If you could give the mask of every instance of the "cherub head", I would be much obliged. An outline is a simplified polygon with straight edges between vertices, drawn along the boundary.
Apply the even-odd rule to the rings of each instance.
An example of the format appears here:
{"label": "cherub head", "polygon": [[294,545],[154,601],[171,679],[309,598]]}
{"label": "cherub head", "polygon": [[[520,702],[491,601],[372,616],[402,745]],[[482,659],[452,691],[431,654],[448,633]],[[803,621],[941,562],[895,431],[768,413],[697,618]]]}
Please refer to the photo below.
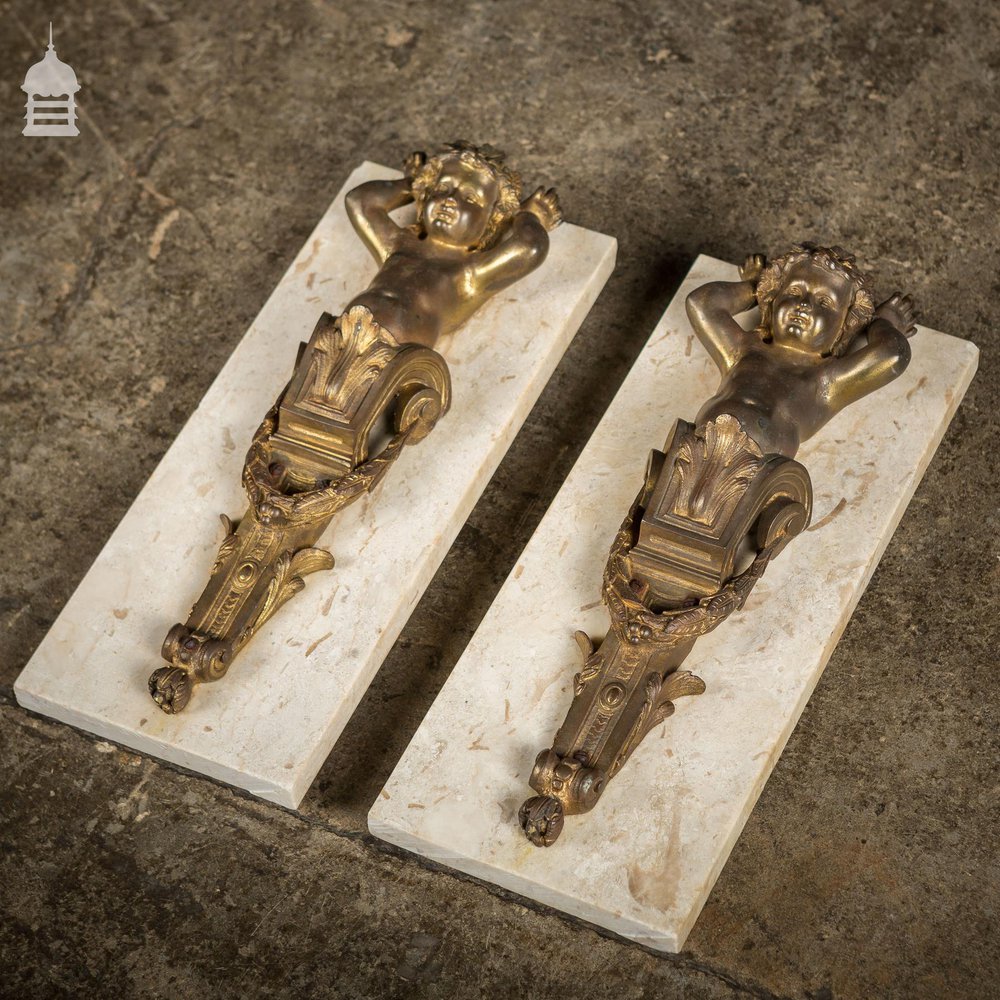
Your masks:
{"label": "cherub head", "polygon": [[505,163],[503,154],[490,146],[476,146],[461,141],[448,145],[443,152],[432,157],[414,174],[412,189],[417,208],[419,224],[426,234],[442,242],[475,250],[486,249],[498,240],[504,226],[517,212],[520,205],[521,177]]}
{"label": "cherub head", "polygon": [[765,341],[782,344],[826,356],[840,356],[846,353],[857,334],[868,325],[874,314],[874,300],[869,280],[856,266],[855,258],[838,247],[827,248],[804,243],[769,263],[762,272],[756,287],[756,295],[761,314],[758,332]]}

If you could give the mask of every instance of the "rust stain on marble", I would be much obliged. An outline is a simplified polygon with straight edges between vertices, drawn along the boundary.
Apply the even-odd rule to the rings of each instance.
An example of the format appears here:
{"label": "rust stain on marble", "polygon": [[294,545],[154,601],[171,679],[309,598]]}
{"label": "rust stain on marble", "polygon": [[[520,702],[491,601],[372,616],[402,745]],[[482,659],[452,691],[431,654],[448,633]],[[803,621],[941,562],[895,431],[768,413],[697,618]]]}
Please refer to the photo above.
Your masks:
{"label": "rust stain on marble", "polygon": [[308,647],[304,655],[305,657],[309,657],[321,643],[325,641],[331,637],[333,633],[332,632],[328,632],[316,640]]}
{"label": "rust stain on marble", "polygon": [[321,607],[321,614],[325,616],[329,614],[338,589],[339,585],[335,585],[333,589]]}
{"label": "rust stain on marble", "polygon": [[850,501],[850,506],[855,507],[861,505],[865,500],[872,484],[878,477],[878,470],[872,469],[859,477],[859,483],[856,494]]}
{"label": "rust stain on marble", "polygon": [[675,806],[671,813],[670,828],[664,840],[665,853],[647,867],[635,862],[626,867],[627,882],[630,895],[639,903],[665,913],[673,909],[676,900],[681,867],[681,856],[679,839],[680,809]]}
{"label": "rust stain on marble", "polygon": [[321,238],[317,238],[312,241],[312,245],[308,256],[294,266],[294,273],[299,274],[310,266],[319,251],[322,242]]}
{"label": "rust stain on marble", "polygon": [[918,381],[906,394],[906,400],[909,402],[912,396],[926,385],[928,380],[926,375],[922,375]]}

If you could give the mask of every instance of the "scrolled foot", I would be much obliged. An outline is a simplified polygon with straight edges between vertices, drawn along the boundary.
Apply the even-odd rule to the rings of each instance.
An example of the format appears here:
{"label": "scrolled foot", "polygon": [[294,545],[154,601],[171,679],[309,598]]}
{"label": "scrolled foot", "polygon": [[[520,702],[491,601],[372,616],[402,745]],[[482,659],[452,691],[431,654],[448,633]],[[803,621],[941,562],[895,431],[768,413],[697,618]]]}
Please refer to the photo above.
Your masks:
{"label": "scrolled foot", "polygon": [[190,700],[193,688],[192,676],[186,671],[180,668],[167,666],[157,669],[149,676],[148,685],[150,694],[160,709],[167,714],[175,714],[183,710]]}
{"label": "scrolled foot", "polygon": [[560,800],[550,796],[535,796],[525,801],[520,808],[518,816],[521,827],[529,841],[536,846],[543,847],[551,846],[559,836],[564,824],[564,811]]}

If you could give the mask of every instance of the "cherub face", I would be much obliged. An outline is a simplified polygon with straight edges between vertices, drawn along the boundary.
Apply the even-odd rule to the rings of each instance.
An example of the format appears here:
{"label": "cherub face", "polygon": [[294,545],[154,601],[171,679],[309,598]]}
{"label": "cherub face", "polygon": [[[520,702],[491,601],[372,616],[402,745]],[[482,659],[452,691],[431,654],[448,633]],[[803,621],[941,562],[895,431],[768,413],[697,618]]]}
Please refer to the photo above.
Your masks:
{"label": "cherub face", "polygon": [[774,343],[817,354],[824,355],[831,351],[843,328],[853,297],[853,285],[847,276],[806,259],[793,264],[787,272],[782,285],[775,297],[772,308],[772,337]]}
{"label": "cherub face", "polygon": [[493,211],[499,191],[497,179],[490,169],[463,161],[458,157],[449,157],[444,160],[441,171],[436,181],[427,193],[423,208],[423,225],[429,237],[451,246],[469,248],[478,244],[485,233]]}

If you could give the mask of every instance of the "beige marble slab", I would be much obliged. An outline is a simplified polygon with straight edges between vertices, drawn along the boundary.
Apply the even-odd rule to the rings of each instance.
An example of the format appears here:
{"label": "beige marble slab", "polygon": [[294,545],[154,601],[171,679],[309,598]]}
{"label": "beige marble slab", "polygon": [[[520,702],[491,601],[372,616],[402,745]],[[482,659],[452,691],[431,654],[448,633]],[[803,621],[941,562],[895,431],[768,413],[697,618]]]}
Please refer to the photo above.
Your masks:
{"label": "beige marble slab", "polygon": [[367,179],[398,177],[398,172],[368,162],[354,171],[112,536],[16,682],[16,699],[26,707],[292,807],[297,806],[613,268],[617,242],[607,236],[566,224],[552,234],[550,255],[539,270],[490,302],[443,348],[453,379],[453,408],[423,443],[405,450],[378,490],[340,514],[322,540],[338,560],[334,571],[309,577],[305,591],[286,605],[242,653],[223,682],[199,687],[188,709],[174,718],[163,715],[147,696],[146,677],[159,663],[159,647],[169,626],[183,619],[206,581],[221,537],[219,513],[240,517],[246,505],[239,478],[250,436],[289,376],[299,342],[307,340],[322,310],[337,313],[374,275],[375,265],[350,226],[343,207],[343,193]]}
{"label": "beige marble slab", "polygon": [[700,641],[686,664],[707,682],[707,693],[678,702],[676,714],[647,737],[589,815],[567,818],[560,840],[549,849],[536,849],[523,838],[516,817],[536,753],[549,746],[571,700],[573,675],[581,666],[573,630],[604,635],[608,619],[599,599],[601,575],[613,535],[639,487],[650,447],[661,447],[675,417],[691,418],[718,383],[717,372],[691,331],[682,306],[687,292],[705,281],[736,279],[736,268],[703,255],[695,263],[369,814],[369,829],[380,838],[584,919],[658,950],[679,952],[976,369],[978,350],[968,342],[922,328],[913,339],[913,363],[898,382],[844,412],[803,448],[799,458],[810,471],[815,490],[814,523],[769,568],[742,611]]}

